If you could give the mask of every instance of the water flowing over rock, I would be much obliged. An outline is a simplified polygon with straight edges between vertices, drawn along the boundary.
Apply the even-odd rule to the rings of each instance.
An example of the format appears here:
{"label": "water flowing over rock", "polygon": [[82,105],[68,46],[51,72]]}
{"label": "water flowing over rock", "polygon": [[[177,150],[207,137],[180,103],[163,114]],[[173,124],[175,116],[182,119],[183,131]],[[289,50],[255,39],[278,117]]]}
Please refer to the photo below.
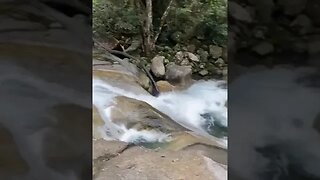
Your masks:
{"label": "water flowing over rock", "polygon": [[105,124],[104,120],[102,118],[100,113],[99,113],[97,108],[93,104],[93,139],[98,139],[103,138],[102,134],[104,133],[100,132],[103,130],[103,127]]}
{"label": "water flowing over rock", "polygon": [[140,86],[140,84],[144,84],[142,85],[147,86],[149,85],[149,80],[146,76],[141,74],[142,73],[134,74],[132,73],[125,68],[119,65],[114,65],[110,66],[96,66],[93,70],[93,75],[94,77],[102,80],[103,81],[107,82],[114,87],[117,87],[123,89],[127,89],[131,92],[138,94],[149,94],[145,89]]}
{"label": "water flowing over rock", "polygon": [[144,130],[155,130],[164,133],[169,133],[177,131],[181,131],[186,130],[185,128],[175,122],[168,116],[164,114],[147,103],[145,102],[126,97],[122,96],[115,97],[114,105],[111,111],[111,118],[113,122],[120,125],[124,125],[128,129],[135,129],[139,131]]}
{"label": "water flowing over rock", "polygon": [[97,136],[94,140],[93,149],[93,178],[97,180],[110,179],[169,179],[200,179],[225,180],[227,173],[227,139],[213,137],[202,127],[206,121],[200,114],[207,111],[224,115],[226,112],[223,107],[226,100],[226,92],[220,81],[204,81],[193,84],[191,77],[191,67],[186,67],[189,73],[177,72],[173,64],[168,64],[166,73],[171,69],[175,82],[180,82],[175,84],[168,81],[156,81],[161,94],[157,97],[152,96],[148,93],[144,93],[139,90],[136,76],[124,69],[117,69],[109,67],[94,69],[94,82],[93,86],[94,96],[93,106],[94,128]]}

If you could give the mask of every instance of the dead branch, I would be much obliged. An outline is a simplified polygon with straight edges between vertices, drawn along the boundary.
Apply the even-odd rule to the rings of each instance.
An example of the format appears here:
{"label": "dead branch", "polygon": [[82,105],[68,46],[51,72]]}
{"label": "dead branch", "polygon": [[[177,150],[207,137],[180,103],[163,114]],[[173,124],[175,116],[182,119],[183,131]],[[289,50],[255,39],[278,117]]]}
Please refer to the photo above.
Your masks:
{"label": "dead branch", "polygon": [[[122,65],[126,68],[131,72],[132,72],[132,71],[125,62],[121,59],[113,55],[113,54],[117,54],[122,55],[128,58],[136,61],[139,62],[139,60],[133,56],[130,55],[124,52],[119,51],[115,50],[111,50],[106,48],[100,43],[97,40],[93,39],[95,44],[99,45],[98,46],[108,52],[107,53],[105,56],[105,57],[109,59],[117,62]],[[141,63],[139,63],[138,67],[142,69],[146,74],[150,80],[153,88],[156,91],[154,92],[157,96],[159,94],[159,90],[153,77],[150,72],[146,69],[145,65]],[[132,73],[136,74],[135,73],[135,72]]]}

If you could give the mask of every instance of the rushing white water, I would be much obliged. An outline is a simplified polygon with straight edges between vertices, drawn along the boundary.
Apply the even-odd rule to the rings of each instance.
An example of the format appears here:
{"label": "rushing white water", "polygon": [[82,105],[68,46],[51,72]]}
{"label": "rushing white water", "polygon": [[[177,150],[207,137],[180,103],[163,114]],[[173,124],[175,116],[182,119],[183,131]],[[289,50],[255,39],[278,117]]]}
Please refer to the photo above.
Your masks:
{"label": "rushing white water", "polygon": [[124,96],[146,102],[155,108],[172,118],[173,120],[187,128],[196,132],[207,133],[204,127],[205,127],[208,120],[200,115],[208,114],[216,117],[213,121],[220,124],[225,127],[227,126],[227,107],[225,106],[227,99],[227,92],[224,81],[201,81],[197,82],[185,90],[162,93],[157,97],[143,94],[138,95],[132,92],[120,88],[114,87],[103,81],[97,78],[93,78],[93,104],[98,108],[99,112],[106,123],[106,127],[112,136],[108,138],[113,138],[125,141],[133,141],[135,138],[143,136],[143,138],[149,141],[162,141],[167,139],[167,135],[161,132],[139,131],[118,126],[112,123],[111,124],[110,110],[113,106],[110,104],[113,102],[113,98],[117,96]]}

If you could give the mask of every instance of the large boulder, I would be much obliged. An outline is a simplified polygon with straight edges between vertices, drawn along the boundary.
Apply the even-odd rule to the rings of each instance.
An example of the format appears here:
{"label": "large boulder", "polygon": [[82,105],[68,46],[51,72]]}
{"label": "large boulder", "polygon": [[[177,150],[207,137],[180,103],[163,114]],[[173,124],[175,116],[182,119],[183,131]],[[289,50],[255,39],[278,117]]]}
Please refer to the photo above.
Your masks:
{"label": "large boulder", "polygon": [[169,133],[186,130],[186,129],[174,121],[168,116],[164,114],[147,103],[143,101],[141,101],[127,97],[123,96],[117,96],[114,100],[113,106],[110,113],[112,122],[118,125],[122,126],[122,125],[129,129],[133,128],[139,131],[144,130],[155,130],[159,132],[165,133]]}
{"label": "large boulder", "polygon": [[228,3],[230,16],[236,19],[237,20],[247,22],[249,23],[253,21],[253,19],[251,15],[248,10],[244,7],[235,2],[234,3],[233,1]]}
{"label": "large boulder", "polygon": [[222,47],[216,46],[214,45],[210,45],[209,48],[209,52],[212,57],[212,58],[216,59],[222,56],[223,51]]}
{"label": "large boulder", "polygon": [[157,81],[156,84],[161,94],[162,93],[174,91],[176,87],[169,83],[169,82],[161,80],[162,81]]}
{"label": "large boulder", "polygon": [[161,77],[165,75],[165,70],[164,61],[165,57],[163,56],[155,56],[151,61],[151,70],[156,77]]}
{"label": "large boulder", "polygon": [[103,139],[93,140],[93,176],[95,177],[97,174],[97,172],[101,171],[101,165],[103,162],[108,160],[118,155],[127,148],[128,144],[124,142],[118,141],[107,141]]}
{"label": "large boulder", "polygon": [[104,161],[100,166],[100,170],[94,177],[95,180],[113,179],[116,180],[120,179],[141,180],[153,179],[166,180],[181,179],[204,180],[202,179],[211,180],[225,180],[227,177],[227,167],[204,156],[191,151],[181,151],[177,152],[167,151],[157,151],[146,149],[139,147],[133,147],[126,150],[117,156],[107,161]]}
{"label": "large boulder", "polygon": [[173,64],[168,64],[166,68],[166,79],[170,82],[174,84],[186,84],[190,82],[191,80],[192,71],[192,67],[190,66],[181,66]]}
{"label": "large boulder", "polygon": [[225,165],[227,165],[227,147],[225,143],[221,140],[212,136],[207,136],[188,131],[184,132],[177,132],[172,134],[171,136],[172,140],[161,146],[162,149],[177,151],[185,150],[188,151],[194,151],[198,153],[202,154],[214,160],[215,161]]}
{"label": "large boulder", "polygon": [[93,71],[93,78],[99,79],[114,87],[122,89],[125,89],[135,94],[149,94],[142,86],[142,85],[147,86],[149,85],[149,79],[143,73],[139,73],[135,74],[130,71],[129,71],[124,67],[120,65],[107,65],[103,66],[94,66]]}

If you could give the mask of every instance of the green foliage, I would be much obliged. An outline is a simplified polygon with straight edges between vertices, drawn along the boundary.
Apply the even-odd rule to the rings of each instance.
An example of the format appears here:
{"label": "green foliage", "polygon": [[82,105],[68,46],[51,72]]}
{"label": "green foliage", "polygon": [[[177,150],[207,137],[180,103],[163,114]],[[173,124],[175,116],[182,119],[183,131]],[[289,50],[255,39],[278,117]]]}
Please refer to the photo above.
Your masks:
{"label": "green foliage", "polygon": [[194,37],[208,42],[206,43],[213,43],[221,45],[226,43],[227,35],[227,2],[224,0],[178,0],[175,6],[170,13],[170,16],[168,21],[169,31],[179,31],[185,33],[185,41]]}
{"label": "green foliage", "polygon": [[[165,43],[165,39],[170,38],[172,34],[177,34],[178,31],[184,36],[181,38],[185,43],[194,38],[200,39],[203,43],[224,45],[226,43],[227,35],[227,0],[175,0],[167,18],[167,22],[163,31],[162,36],[159,40]],[[104,37],[109,35],[134,36],[139,35],[140,23],[138,13],[138,9],[132,5],[133,0],[93,0],[93,25],[94,35],[97,36]],[[165,10],[169,0],[153,0],[154,29],[158,29],[159,21],[164,10]]]}
{"label": "green foliage", "polygon": [[108,0],[93,0],[93,30],[94,36],[105,37],[111,35],[115,36],[118,35],[134,35],[139,33],[139,27],[140,25],[139,18],[134,8],[127,3],[127,1],[119,0],[112,1]]}

